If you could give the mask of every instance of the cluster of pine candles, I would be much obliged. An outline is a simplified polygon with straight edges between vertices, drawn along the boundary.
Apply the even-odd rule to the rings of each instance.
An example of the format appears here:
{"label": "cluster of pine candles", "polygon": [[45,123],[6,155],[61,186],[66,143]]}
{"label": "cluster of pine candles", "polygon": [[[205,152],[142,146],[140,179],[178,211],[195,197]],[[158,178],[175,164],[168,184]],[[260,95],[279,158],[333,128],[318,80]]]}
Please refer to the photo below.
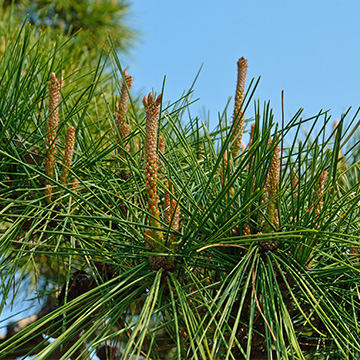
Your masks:
{"label": "cluster of pine candles", "polygon": [[[94,224],[109,234],[109,244],[92,239],[94,232],[86,236],[88,209],[96,202],[98,194],[85,201],[84,193],[91,192],[91,185],[107,194],[104,184],[92,184],[83,173],[77,174],[73,167],[75,153],[86,156],[76,149],[76,126],[68,126],[63,151],[59,145],[60,128],[64,123],[59,120],[62,81],[52,72],[50,79],[46,135],[44,139],[44,176],[41,181],[43,200],[55,220],[40,235],[46,240],[47,233],[59,231],[50,241],[68,231],[64,244],[71,236],[75,239],[66,249],[86,263],[86,271],[91,283],[77,299],[71,294],[70,309],[87,292],[92,293],[94,284],[104,282],[117,276],[125,276],[130,269],[135,271],[124,282],[125,294],[114,313],[104,315],[102,320],[115,317],[114,324],[125,324],[128,310],[138,299],[142,306],[150,301],[157,278],[163,291],[147,316],[148,326],[152,317],[159,319],[159,333],[165,327],[170,339],[168,349],[175,349],[192,359],[217,359],[229,358],[264,359],[270,354],[300,353],[327,346],[325,342],[337,334],[336,322],[329,321],[322,308],[331,308],[327,303],[318,311],[318,305],[323,295],[311,277],[316,271],[316,258],[326,264],[325,256],[314,256],[319,245],[323,223],[323,209],[330,176],[328,164],[319,166],[320,171],[313,172],[311,154],[309,162],[302,162],[299,148],[299,167],[291,158],[295,152],[293,147],[291,155],[284,155],[282,148],[284,129],[278,130],[271,120],[261,124],[259,117],[250,125],[248,145],[244,143],[246,99],[245,86],[248,63],[242,56],[237,63],[237,82],[230,126],[221,128],[219,136],[208,137],[213,145],[195,150],[189,146],[187,156],[194,156],[197,166],[206,168],[205,177],[196,183],[187,196],[180,195],[191,182],[196,169],[185,169],[183,178],[176,178],[167,161],[171,158],[172,166],[182,168],[185,156],[178,162],[170,146],[176,142],[160,123],[165,117],[161,112],[163,96],[150,93],[143,98],[145,123],[140,132],[129,113],[133,77],[123,70],[119,97],[110,116],[112,125],[109,135],[115,145],[110,156],[102,158],[102,164],[110,174],[107,186],[114,186],[118,209],[111,214],[110,206],[97,207],[100,219],[94,216]],[[134,345],[138,336],[146,344],[142,321],[136,319],[136,326],[129,323],[124,337],[128,352],[138,350],[144,356],[151,346]],[[78,197],[84,206],[60,216],[70,193],[72,205]],[[339,252],[346,253],[358,264],[358,247],[347,245]],[[69,216],[80,223],[78,234],[67,223],[60,231],[56,229]],[[313,218],[302,227],[293,210],[302,208],[297,212]],[[289,213],[284,215],[281,196],[284,192]],[[73,279],[67,278],[67,283],[59,284],[63,294]],[[119,226],[102,219],[118,216]],[[113,261],[118,254],[110,253],[118,246],[123,253]],[[341,167],[342,156],[340,148],[336,167]],[[100,249],[106,249],[104,258],[95,254]],[[69,316],[69,330],[73,325],[75,315]],[[130,166],[132,157],[137,159],[136,166]],[[68,304],[59,298],[59,308]],[[126,196],[118,196],[124,186]],[[216,140],[219,144],[218,150],[212,147]],[[302,175],[311,169],[311,177]],[[130,218],[132,206],[136,215]],[[207,150],[215,150],[208,158]],[[187,315],[194,323],[189,325]],[[133,241],[130,237],[141,234]],[[41,254],[43,244],[37,248]],[[85,276],[78,268],[76,273]],[[226,259],[219,265],[222,256]],[[149,269],[154,279],[150,280]],[[153,330],[149,328],[150,338]]]}
{"label": "cluster of pine candles", "polygon": [[[161,94],[155,99],[153,94],[149,93],[143,100],[146,111],[146,126],[144,155],[145,159],[145,181],[148,200],[149,223],[151,228],[145,230],[145,238],[149,247],[156,252],[163,253],[167,247],[172,253],[176,249],[173,243],[174,235],[170,237],[168,245],[165,241],[159,220],[162,212],[164,222],[174,230],[179,231],[180,211],[181,207],[175,199],[171,200],[171,192],[169,188],[169,183],[166,179],[163,206],[163,211],[159,211],[159,198],[157,188],[159,175],[165,171],[158,158],[158,151],[165,155],[165,143],[162,136],[158,134],[159,113],[161,102]],[[242,141],[244,129],[245,115],[242,109],[245,95],[245,87],[248,62],[243,56],[237,63],[237,81],[232,119],[235,129],[232,136],[232,140],[229,153],[225,149],[223,167],[221,173],[223,177],[223,184],[226,185],[225,175],[230,161],[236,162],[241,153],[252,147],[255,123],[251,124],[250,138],[248,146]],[[279,217],[277,207],[277,195],[279,190],[280,164],[280,154],[279,133],[274,138],[269,140],[269,148],[274,148],[274,152],[265,182],[261,205],[265,205],[262,218],[258,219],[258,225],[263,231],[257,231],[256,234],[269,233],[279,228]],[[120,100],[117,104],[117,111],[115,115],[118,133],[124,143],[130,135],[130,126],[126,120],[129,96],[128,92],[132,85],[133,79],[124,70],[124,81],[121,89]],[[319,177],[317,190],[313,194],[316,217],[321,212],[324,188],[328,171],[324,171]],[[174,264],[170,264],[167,257],[155,257],[151,256],[151,264],[153,269],[171,269]],[[259,245],[266,251],[271,251],[277,249],[277,240],[259,240]],[[297,171],[293,168],[292,175],[292,184],[296,199],[296,195],[298,183]],[[250,222],[244,222],[241,235],[252,235]],[[310,270],[313,259],[309,258],[309,262],[306,268]],[[233,229],[233,234],[238,234],[239,229]],[[130,150],[129,144],[125,144],[126,151]],[[353,253],[358,249],[352,248]],[[252,212],[249,207],[248,213]]]}
{"label": "cluster of pine candles", "polygon": [[[45,189],[46,200],[49,204],[52,201],[53,185],[52,183],[55,177],[54,171],[56,146],[57,140],[57,133],[59,125],[59,116],[60,94],[60,81],[56,79],[56,74],[52,72],[49,89],[49,109],[48,107],[49,114],[47,122],[47,135],[45,145],[46,152],[45,163],[45,176],[46,174]],[[60,184],[65,185],[68,179],[69,171],[71,167],[74,153],[75,141],[75,135],[76,131],[74,126],[68,126],[67,131],[66,142],[62,165],[62,171],[60,179]],[[76,184],[76,179],[74,179],[72,183]]]}
{"label": "cluster of pine candles", "polygon": [[[146,125],[144,147],[145,168],[144,173],[148,204],[149,223],[150,227],[145,231],[145,239],[148,248],[156,253],[172,252],[176,251],[174,233],[165,241],[164,234],[165,229],[161,229],[160,218],[175,232],[179,231],[181,205],[172,196],[169,184],[157,152],[166,153],[164,138],[158,134],[159,111],[162,99],[161,93],[156,99],[150,92],[143,100],[146,116]],[[269,140],[269,149],[273,148],[273,155],[267,175],[261,202],[263,209],[263,215],[257,218],[257,226],[251,226],[249,220],[243,223],[241,235],[246,236],[266,234],[276,231],[279,227],[279,218],[277,206],[277,196],[279,189],[279,180],[281,167],[279,133]],[[237,61],[237,81],[232,119],[234,128],[229,151],[225,150],[223,165],[221,172],[223,186],[227,183],[226,176],[232,160],[235,165],[239,156],[253,145],[255,122],[251,125],[249,145],[245,144],[242,138],[244,130],[245,115],[243,109],[248,61],[243,57]],[[49,114],[47,128],[45,167],[46,200],[49,204],[53,198],[53,188],[55,156],[59,118],[60,90],[60,81],[56,79],[56,75],[52,72],[49,89]],[[116,156],[125,156],[124,151],[130,152],[129,136],[131,132],[131,128],[127,118],[127,112],[129,104],[129,92],[133,83],[133,78],[124,69],[123,82],[120,94],[120,98],[116,105],[117,109],[114,115],[116,128],[113,129],[114,136],[118,136],[124,150],[117,153]],[[60,184],[66,185],[72,162],[74,151],[76,129],[72,126],[68,126],[60,180]],[[327,175],[327,171],[323,171],[318,178],[317,191],[314,191],[313,202],[308,211],[315,207],[315,216],[319,215],[322,209],[324,188]],[[150,256],[151,267],[156,270],[162,268],[166,270],[174,269],[175,263],[170,257],[158,256]],[[162,212],[159,207],[158,185],[159,175],[163,175],[165,187]],[[278,245],[276,240],[263,240],[259,239],[258,244],[266,251],[275,251]],[[297,199],[298,185],[297,169],[293,168],[292,173],[292,188],[294,192],[294,199]],[[73,178],[71,188],[76,189],[78,185],[78,180]],[[313,260],[310,255],[306,269],[310,270]],[[239,228],[233,228],[232,235],[239,235]],[[351,247],[351,253],[358,254],[357,247]],[[246,214],[250,214],[252,210],[250,206]],[[140,144],[135,143],[138,152]],[[230,194],[235,193],[232,187]]]}

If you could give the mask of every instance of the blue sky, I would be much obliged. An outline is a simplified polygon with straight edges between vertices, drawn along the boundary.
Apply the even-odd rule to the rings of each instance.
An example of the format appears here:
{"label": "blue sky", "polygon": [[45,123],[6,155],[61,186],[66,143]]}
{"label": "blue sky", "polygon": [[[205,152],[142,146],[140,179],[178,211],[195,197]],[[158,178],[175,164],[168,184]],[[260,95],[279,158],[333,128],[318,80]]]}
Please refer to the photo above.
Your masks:
{"label": "blue sky", "polygon": [[[359,65],[360,5],[359,0],[335,1],[306,0],[268,1],[262,0],[234,1],[190,0],[176,1],[160,0],[156,1],[132,0],[130,24],[140,31],[140,36],[129,58],[124,59],[123,64],[134,77],[134,90],[145,93],[153,88],[159,92],[166,74],[165,101],[175,101],[190,86],[202,63],[203,67],[195,88],[194,98],[201,98],[192,108],[192,115],[204,116],[204,109],[210,112],[211,125],[216,126],[218,111],[223,111],[229,97],[234,95],[236,82],[236,62],[241,55],[248,59],[248,81],[261,75],[261,81],[254,96],[262,102],[270,99],[275,115],[275,120],[281,120],[281,90],[285,91],[285,116],[287,120],[301,107],[305,109],[303,117],[309,117],[318,113],[320,109],[330,109],[333,117],[338,118],[352,105],[352,116],[360,103],[360,69]],[[253,116],[252,106],[246,116]]]}

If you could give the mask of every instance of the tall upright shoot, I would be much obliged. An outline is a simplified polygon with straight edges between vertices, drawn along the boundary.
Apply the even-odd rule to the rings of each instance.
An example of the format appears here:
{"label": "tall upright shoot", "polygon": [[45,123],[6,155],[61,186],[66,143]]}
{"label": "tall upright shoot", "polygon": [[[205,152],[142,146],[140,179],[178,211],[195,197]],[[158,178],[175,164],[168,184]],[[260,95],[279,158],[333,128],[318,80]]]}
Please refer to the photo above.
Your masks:
{"label": "tall upright shoot", "polygon": [[[279,228],[279,217],[277,207],[277,196],[279,187],[280,169],[280,148],[278,144],[276,144],[275,151],[272,159],[270,165],[266,179],[262,204],[266,204],[265,209],[265,213],[266,217],[263,221],[262,227],[266,233],[272,232],[274,228],[277,229]],[[260,244],[264,249],[269,250],[274,250],[277,246],[277,241],[275,240],[265,241],[261,241]],[[270,149],[273,145],[273,141],[274,140],[270,139],[269,144]],[[278,133],[275,140],[278,141]]]}
{"label": "tall upright shoot", "polygon": [[[127,122],[126,118],[129,99],[128,89],[132,88],[133,80],[132,76],[127,74],[127,70],[125,68],[124,73],[124,81],[122,84],[119,103],[118,101],[117,106],[117,110],[115,114],[115,118],[116,126],[118,130],[120,137],[123,141],[130,133],[130,126]],[[128,152],[130,147],[128,143],[125,148]]]}
{"label": "tall upright shoot", "polygon": [[145,149],[145,185],[147,193],[148,203],[148,209],[150,216],[149,222],[152,229],[149,229],[145,232],[149,242],[152,243],[153,247],[158,249],[163,245],[164,241],[162,232],[155,229],[161,227],[159,222],[160,218],[160,214],[158,204],[159,200],[157,192],[158,164],[157,144],[158,132],[158,121],[161,99],[161,93],[156,100],[151,92],[149,95],[144,97],[143,103],[145,107],[146,115]]}
{"label": "tall upright shoot", "polygon": [[[54,179],[54,167],[55,159],[56,139],[58,127],[59,117],[60,90],[60,82],[56,78],[55,73],[52,73],[51,76],[49,88],[49,114],[47,122],[47,136],[45,140],[46,153],[45,164],[45,173],[48,178]],[[45,183],[46,189],[47,201],[51,201],[52,188],[51,187],[51,181],[47,178]]]}
{"label": "tall upright shoot", "polygon": [[233,158],[236,158],[239,154],[241,146],[243,132],[244,130],[244,113],[242,109],[242,105],[244,98],[245,84],[248,65],[248,61],[243,57],[238,60],[237,65],[238,70],[237,77],[237,82],[235,95],[235,99],[234,110],[232,118],[235,125],[231,147]]}

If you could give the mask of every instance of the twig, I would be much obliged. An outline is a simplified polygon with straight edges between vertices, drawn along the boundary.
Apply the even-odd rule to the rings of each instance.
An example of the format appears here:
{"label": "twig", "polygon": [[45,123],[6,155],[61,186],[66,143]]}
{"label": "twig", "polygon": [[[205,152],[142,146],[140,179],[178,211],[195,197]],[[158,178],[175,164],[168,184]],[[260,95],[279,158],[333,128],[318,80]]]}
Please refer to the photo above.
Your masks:
{"label": "twig", "polygon": [[13,284],[13,299],[11,303],[11,313],[13,309],[13,307],[15,296],[15,279],[14,277]]}
{"label": "twig", "polygon": [[[153,359],[149,357],[148,356],[144,351],[140,350],[140,352],[144,357],[145,355],[146,359],[151,360]],[[131,337],[130,331],[128,330],[126,330],[126,334],[130,337]],[[137,346],[137,345],[135,341],[133,341],[133,346],[134,344],[136,348]]]}
{"label": "twig", "polygon": [[209,248],[218,246],[225,247],[236,247],[241,248],[247,251],[248,251],[248,248],[238,245],[234,244],[210,244],[212,245],[208,245],[197,250],[196,251],[196,252],[200,252],[204,250]]}
{"label": "twig", "polygon": [[36,269],[34,269],[34,273],[36,288],[37,295],[39,306],[40,304],[40,298],[38,286],[38,280],[36,272]]}

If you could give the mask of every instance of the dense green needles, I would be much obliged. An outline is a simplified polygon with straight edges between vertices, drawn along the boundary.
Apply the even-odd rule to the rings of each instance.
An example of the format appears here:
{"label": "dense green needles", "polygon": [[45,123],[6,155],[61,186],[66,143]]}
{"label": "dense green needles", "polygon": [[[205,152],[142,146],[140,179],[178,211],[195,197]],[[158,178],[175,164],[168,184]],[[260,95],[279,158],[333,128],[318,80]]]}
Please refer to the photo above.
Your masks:
{"label": "dense green needles", "polygon": [[[130,93],[134,79],[121,66],[112,39],[95,64],[78,55],[72,39],[60,34],[54,43],[51,29],[37,33],[26,24],[7,38],[0,55],[0,247],[1,293],[0,308],[1,318],[0,360],[33,355],[38,359],[87,359],[96,353],[102,359],[245,359],[355,359],[360,356],[359,221],[359,164],[355,156],[359,138],[353,132],[359,117],[343,116],[335,127],[328,113],[322,112],[310,119],[301,119],[301,110],[283,128],[279,127],[267,102],[263,107],[255,100],[254,119],[247,117],[258,81],[245,87],[247,60],[242,57],[238,63],[238,82],[232,119],[228,122],[225,112],[215,130],[211,132],[199,118],[185,119],[191,100],[191,91],[171,105],[164,104],[162,96],[151,93],[141,103]],[[40,302],[41,309],[25,322],[10,326],[4,318],[11,315],[12,303],[26,291],[31,300]],[[249,142],[244,144],[243,133],[249,133]],[[311,128],[306,135],[301,135],[303,127]]]}

